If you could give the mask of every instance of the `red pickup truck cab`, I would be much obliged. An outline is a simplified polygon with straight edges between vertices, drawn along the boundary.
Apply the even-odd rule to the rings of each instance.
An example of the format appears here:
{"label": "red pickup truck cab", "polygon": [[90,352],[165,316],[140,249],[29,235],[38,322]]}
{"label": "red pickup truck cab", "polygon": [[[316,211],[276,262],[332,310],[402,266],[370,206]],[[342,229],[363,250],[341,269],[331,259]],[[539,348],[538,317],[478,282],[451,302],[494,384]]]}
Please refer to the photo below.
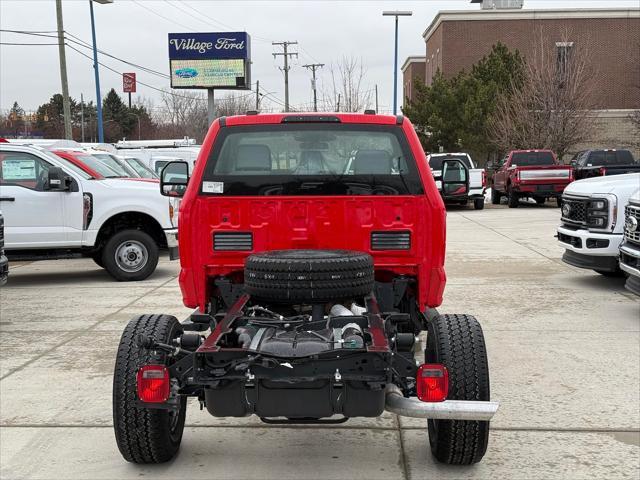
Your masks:
{"label": "red pickup truck cab", "polygon": [[[119,450],[129,462],[152,463],[166,462],[177,453],[184,427],[187,397],[195,397],[210,414],[219,417],[257,416],[267,424],[334,424],[355,417],[377,417],[386,410],[401,415],[426,419],[432,454],[444,464],[478,463],[487,449],[489,421],[499,405],[489,399],[489,376],[484,338],[479,322],[471,315],[441,315],[433,308],[441,304],[445,281],[445,209],[412,123],[402,117],[366,114],[293,114],[236,115],[212,122],[190,179],[187,162],[169,162],[162,171],[160,189],[164,195],[181,196],[179,232],[181,265],[180,282],[184,305],[196,309],[183,323],[169,315],[140,315],[129,322],[121,339],[114,372],[113,421]],[[460,169],[460,159],[447,159],[442,166],[443,191],[462,183],[447,172]],[[417,334],[426,330],[425,364],[415,358]]]}
{"label": "red pickup truck cab", "polygon": [[538,203],[543,204],[549,198],[555,198],[559,207],[562,193],[567,185],[573,181],[573,167],[560,164],[554,152],[550,150],[534,150],[514,150],[509,152],[507,156],[500,161],[493,175],[491,187],[491,199],[493,204],[499,204],[502,196],[507,196],[509,208],[518,208],[520,198],[531,197]]}

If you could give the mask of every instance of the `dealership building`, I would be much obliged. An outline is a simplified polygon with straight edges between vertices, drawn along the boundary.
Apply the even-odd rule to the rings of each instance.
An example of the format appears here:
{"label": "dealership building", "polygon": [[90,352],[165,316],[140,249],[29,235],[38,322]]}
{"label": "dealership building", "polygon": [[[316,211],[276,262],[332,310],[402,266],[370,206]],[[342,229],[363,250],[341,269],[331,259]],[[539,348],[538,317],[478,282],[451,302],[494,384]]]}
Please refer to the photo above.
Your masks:
{"label": "dealership building", "polygon": [[424,55],[408,57],[402,67],[404,104],[414,98],[416,81],[429,85],[438,70],[448,79],[463,70],[469,71],[473,65],[490,52],[494,44],[501,42],[511,49],[517,49],[526,58],[535,58],[536,49],[553,49],[563,54],[568,50],[585,48],[592,62],[596,85],[593,91],[593,114],[596,119],[597,133],[590,144],[580,147],[630,147],[638,154],[638,135],[629,117],[634,110],[640,109],[640,9],[561,9],[533,10],[521,9],[522,1],[506,0],[501,4],[496,0],[473,0],[472,3],[484,3],[478,11],[440,11],[423,33],[425,45]]}

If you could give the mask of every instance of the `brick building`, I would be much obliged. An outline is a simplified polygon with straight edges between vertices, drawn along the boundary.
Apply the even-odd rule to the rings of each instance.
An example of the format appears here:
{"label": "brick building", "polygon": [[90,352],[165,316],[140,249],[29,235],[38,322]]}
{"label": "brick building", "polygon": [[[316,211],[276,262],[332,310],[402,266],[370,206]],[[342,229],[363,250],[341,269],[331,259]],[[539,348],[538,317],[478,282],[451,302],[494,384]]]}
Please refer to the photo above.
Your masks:
{"label": "brick building", "polygon": [[424,32],[425,57],[409,57],[403,66],[404,98],[412,98],[415,91],[412,85],[416,78],[423,78],[428,85],[439,69],[445,77],[451,77],[463,70],[469,70],[472,65],[490,52],[493,45],[500,41],[512,49],[518,49],[525,58],[535,58],[535,49],[586,49],[595,66],[596,86],[593,100],[599,133],[590,146],[631,146],[638,141],[628,118],[631,112],[640,108],[640,9],[553,9],[547,10],[484,9],[476,11],[440,11]]}

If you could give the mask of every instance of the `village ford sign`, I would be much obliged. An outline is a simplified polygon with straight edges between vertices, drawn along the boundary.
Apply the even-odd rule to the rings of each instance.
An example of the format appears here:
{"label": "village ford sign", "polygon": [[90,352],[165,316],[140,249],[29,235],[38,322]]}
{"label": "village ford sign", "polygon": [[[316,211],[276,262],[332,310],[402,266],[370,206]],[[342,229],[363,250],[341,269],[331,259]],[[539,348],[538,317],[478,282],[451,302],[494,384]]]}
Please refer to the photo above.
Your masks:
{"label": "village ford sign", "polygon": [[170,33],[168,38],[169,40],[169,60],[180,59],[242,59],[246,60],[250,58],[249,35],[245,32],[220,32],[216,33]]}
{"label": "village ford sign", "polygon": [[250,36],[245,32],[213,32],[209,33],[169,33],[168,39],[171,88],[202,89],[250,89]]}

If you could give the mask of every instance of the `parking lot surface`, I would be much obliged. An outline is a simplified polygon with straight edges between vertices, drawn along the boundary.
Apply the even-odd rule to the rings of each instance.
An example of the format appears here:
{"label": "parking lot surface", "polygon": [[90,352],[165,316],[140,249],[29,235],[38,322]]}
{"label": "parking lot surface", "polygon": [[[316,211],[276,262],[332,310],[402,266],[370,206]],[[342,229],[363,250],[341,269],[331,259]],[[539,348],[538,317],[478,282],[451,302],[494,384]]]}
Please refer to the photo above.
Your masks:
{"label": "parking lot surface", "polygon": [[258,419],[215,419],[191,402],[180,453],[175,460],[165,465],[141,466],[125,463],[116,448],[111,419],[111,382],[116,349],[123,327],[132,316],[142,313],[168,313],[184,319],[191,311],[183,307],[177,280],[178,262],[161,261],[156,273],[142,283],[117,283],[89,259],[12,264],[8,284],[0,290],[0,478],[82,479],[175,478],[239,479],[334,478],[400,479],[445,478],[631,478],[640,478],[640,301],[623,288],[624,281],[567,266],[560,259],[562,252],[553,237],[560,213],[549,204],[543,207],[456,209],[448,213],[447,271],[448,281],[441,313],[473,313],[481,320],[488,342],[492,396],[502,404],[491,425],[489,450],[481,463],[467,468],[435,464],[429,452],[425,421],[386,415],[377,419],[356,419],[339,426],[276,427],[263,425]]}

